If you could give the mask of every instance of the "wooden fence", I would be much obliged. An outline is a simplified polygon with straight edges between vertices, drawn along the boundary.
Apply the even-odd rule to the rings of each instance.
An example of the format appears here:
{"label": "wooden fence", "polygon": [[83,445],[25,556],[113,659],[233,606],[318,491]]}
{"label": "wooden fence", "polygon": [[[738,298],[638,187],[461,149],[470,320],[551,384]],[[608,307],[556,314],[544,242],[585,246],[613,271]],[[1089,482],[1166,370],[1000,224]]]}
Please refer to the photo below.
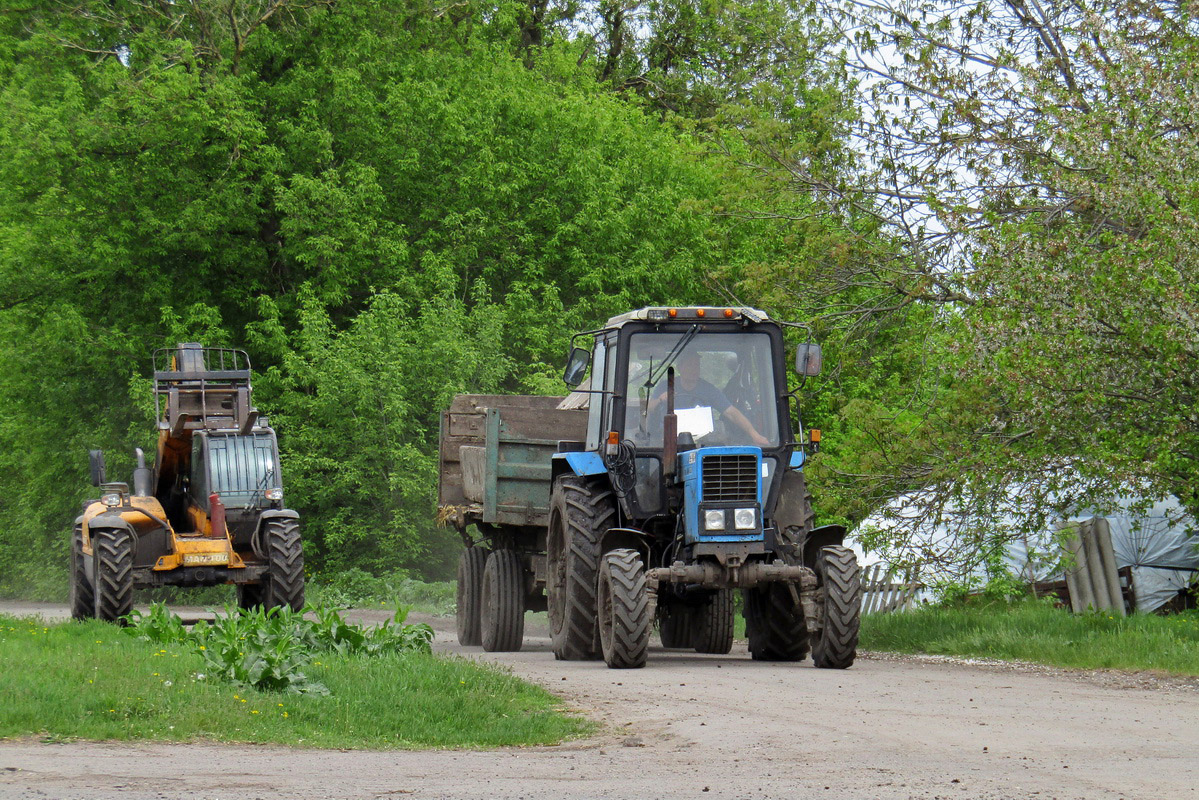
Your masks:
{"label": "wooden fence", "polygon": [[910,573],[900,579],[885,564],[874,564],[861,568],[862,596],[861,613],[888,613],[914,607],[917,594],[924,585],[913,580]]}

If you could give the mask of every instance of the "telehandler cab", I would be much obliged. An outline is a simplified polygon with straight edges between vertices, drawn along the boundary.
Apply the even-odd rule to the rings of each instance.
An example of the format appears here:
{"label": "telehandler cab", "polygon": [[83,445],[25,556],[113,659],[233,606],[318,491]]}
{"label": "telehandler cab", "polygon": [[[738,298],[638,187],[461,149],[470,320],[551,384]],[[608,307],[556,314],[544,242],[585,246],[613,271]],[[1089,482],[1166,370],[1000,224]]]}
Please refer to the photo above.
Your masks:
{"label": "telehandler cab", "polygon": [[251,403],[250,362],[245,352],[186,343],[153,352],[154,388],[158,434],[157,455],[152,470],[138,448],[132,485],[106,481],[103,452],[90,451],[91,480],[103,495],[86,503],[73,528],[71,601],[72,617],[117,621],[132,610],[133,589],[166,586],[195,587],[235,583],[239,606],[289,607],[298,611],[304,604],[304,574],[298,512],[284,507],[276,434]]}

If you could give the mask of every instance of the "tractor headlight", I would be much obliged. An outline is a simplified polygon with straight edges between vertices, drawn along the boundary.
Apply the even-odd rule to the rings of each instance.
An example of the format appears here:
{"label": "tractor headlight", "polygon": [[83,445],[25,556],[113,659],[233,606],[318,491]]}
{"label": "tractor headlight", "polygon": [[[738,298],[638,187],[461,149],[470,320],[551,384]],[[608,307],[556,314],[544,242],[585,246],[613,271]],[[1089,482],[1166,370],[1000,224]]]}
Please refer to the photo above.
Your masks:
{"label": "tractor headlight", "polygon": [[121,493],[107,493],[101,496],[101,501],[105,506],[112,507],[120,506],[122,502]]}
{"label": "tractor headlight", "polygon": [[710,531],[719,531],[726,529],[726,515],[724,509],[711,509],[704,512],[704,529]]}
{"label": "tractor headlight", "polygon": [[265,492],[265,497],[269,500],[275,501],[278,500],[282,500],[283,496],[283,490],[277,487],[275,488],[267,489]]}
{"label": "tractor headlight", "polygon": [[734,516],[735,529],[740,530],[751,530],[756,528],[756,510],[752,508],[744,508],[740,509],[735,509]]}

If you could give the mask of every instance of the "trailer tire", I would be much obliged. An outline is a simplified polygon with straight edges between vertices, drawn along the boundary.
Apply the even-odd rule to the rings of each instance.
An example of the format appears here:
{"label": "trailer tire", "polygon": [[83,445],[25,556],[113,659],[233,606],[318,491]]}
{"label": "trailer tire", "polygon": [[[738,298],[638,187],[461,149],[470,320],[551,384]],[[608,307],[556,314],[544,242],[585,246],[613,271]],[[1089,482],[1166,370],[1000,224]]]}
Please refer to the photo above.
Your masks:
{"label": "trailer tire", "polygon": [[734,631],[734,601],[732,589],[719,589],[712,597],[710,602],[693,610],[692,617],[694,621],[693,645],[697,653],[714,654],[728,654],[732,647]]}
{"label": "trailer tire", "polygon": [[133,610],[133,596],[134,536],[126,529],[110,528],[90,530],[94,560],[94,609],[96,618],[108,622],[119,622]]}
{"label": "trailer tire", "polygon": [[694,636],[694,612],[692,608],[682,603],[665,604],[660,598],[657,609],[659,632],[663,647],[671,649],[688,649],[693,646]]}
{"label": "trailer tire", "polygon": [[842,546],[827,546],[822,549],[818,558],[816,571],[819,585],[824,587],[824,622],[813,649],[813,658],[816,668],[846,669],[854,663],[859,634],[861,599],[860,571],[853,550]]}
{"label": "trailer tire", "polygon": [[616,549],[605,554],[601,562],[597,594],[600,640],[603,657],[608,667],[616,669],[641,668],[646,664],[651,621],[645,571],[641,556],[633,549]]}
{"label": "trailer tire", "polygon": [[303,553],[298,521],[292,518],[271,518],[264,523],[262,537],[268,556],[268,569],[262,593],[262,606],[267,609],[286,606],[293,611],[301,611],[305,604],[305,583]]}
{"label": "trailer tire", "polygon": [[524,568],[518,553],[514,550],[500,549],[492,552],[487,558],[482,578],[480,623],[482,648],[488,652],[512,652],[520,650],[523,641],[525,604],[524,599],[525,591]]}
{"label": "trailer tire", "polygon": [[600,541],[615,519],[614,495],[605,480],[590,480],[572,475],[563,475],[555,481],[551,501],[550,525],[547,540],[547,601],[553,652],[558,660],[590,660],[598,657],[596,593],[600,562]]}
{"label": "trailer tire", "polygon": [[807,627],[802,610],[796,607],[787,586],[775,583],[759,588],[744,590],[744,612],[751,656],[754,660],[769,661],[801,661],[806,657],[809,647]]}
{"label": "trailer tire", "polygon": [[489,553],[486,549],[473,546],[465,549],[460,556],[457,571],[456,598],[456,630],[459,644],[465,646],[477,646],[482,644],[481,624],[480,620],[483,574]]}
{"label": "trailer tire", "polygon": [[71,590],[70,595],[71,615],[73,619],[80,620],[95,618],[96,613],[94,589],[87,577],[84,558],[82,528],[77,525],[74,529],[72,537],[71,562]]}

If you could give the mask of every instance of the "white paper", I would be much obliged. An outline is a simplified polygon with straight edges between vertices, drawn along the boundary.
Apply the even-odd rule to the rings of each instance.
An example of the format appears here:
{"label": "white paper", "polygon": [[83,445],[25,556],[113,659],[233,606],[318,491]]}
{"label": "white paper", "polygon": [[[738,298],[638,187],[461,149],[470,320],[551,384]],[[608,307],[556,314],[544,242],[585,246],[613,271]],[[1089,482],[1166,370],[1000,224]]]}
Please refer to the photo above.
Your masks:
{"label": "white paper", "polygon": [[711,407],[697,407],[687,409],[676,409],[677,423],[678,432],[690,432],[694,438],[698,439],[714,431],[714,422],[713,411]]}

